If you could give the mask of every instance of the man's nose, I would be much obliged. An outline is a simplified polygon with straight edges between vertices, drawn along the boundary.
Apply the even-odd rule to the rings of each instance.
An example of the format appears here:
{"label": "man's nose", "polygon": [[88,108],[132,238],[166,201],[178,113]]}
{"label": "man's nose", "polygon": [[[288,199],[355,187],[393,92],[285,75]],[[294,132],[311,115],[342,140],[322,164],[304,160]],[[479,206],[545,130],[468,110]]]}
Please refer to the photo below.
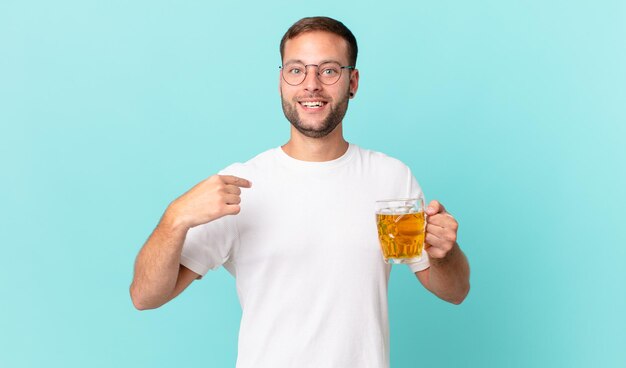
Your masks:
{"label": "man's nose", "polygon": [[318,75],[318,71],[317,66],[312,65],[308,67],[308,70],[306,74],[305,79],[303,82],[303,85],[306,91],[318,91],[321,87],[321,83],[319,80]]}

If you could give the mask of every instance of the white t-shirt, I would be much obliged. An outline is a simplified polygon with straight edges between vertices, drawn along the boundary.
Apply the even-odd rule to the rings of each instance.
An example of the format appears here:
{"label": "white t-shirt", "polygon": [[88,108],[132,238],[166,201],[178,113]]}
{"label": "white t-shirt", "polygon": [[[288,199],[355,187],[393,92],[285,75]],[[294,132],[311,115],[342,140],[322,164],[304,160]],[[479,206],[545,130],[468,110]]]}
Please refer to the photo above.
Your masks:
{"label": "white t-shirt", "polygon": [[[252,181],[251,189],[242,189],[240,215],[224,217],[189,230],[183,247],[181,263],[201,276],[222,265],[236,278],[237,290],[242,309],[237,362],[237,368],[308,368],[363,367],[381,368],[389,366],[389,334],[387,288],[391,267],[383,262],[375,221],[375,200],[416,197],[423,193],[408,167],[396,159],[350,144],[345,154],[337,159],[324,162],[309,162],[297,160],[287,155],[280,147],[269,150],[242,164],[233,164],[220,173],[235,175]],[[429,268],[428,257],[424,256],[420,262],[408,266],[414,272]]]}

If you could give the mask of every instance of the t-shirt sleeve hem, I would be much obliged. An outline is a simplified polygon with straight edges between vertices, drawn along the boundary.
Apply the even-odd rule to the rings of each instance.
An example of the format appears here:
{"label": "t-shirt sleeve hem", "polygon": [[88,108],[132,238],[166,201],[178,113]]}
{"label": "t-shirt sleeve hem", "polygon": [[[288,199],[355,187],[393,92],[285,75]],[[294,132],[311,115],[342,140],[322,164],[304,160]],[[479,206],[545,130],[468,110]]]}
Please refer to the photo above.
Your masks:
{"label": "t-shirt sleeve hem", "polygon": [[204,276],[210,269],[210,268],[184,255],[181,255],[180,264],[188,268],[192,271],[202,276]]}
{"label": "t-shirt sleeve hem", "polygon": [[413,273],[417,272],[422,271],[430,267],[430,264],[428,260],[424,260],[426,261],[421,261],[414,263],[408,264],[409,267]]}

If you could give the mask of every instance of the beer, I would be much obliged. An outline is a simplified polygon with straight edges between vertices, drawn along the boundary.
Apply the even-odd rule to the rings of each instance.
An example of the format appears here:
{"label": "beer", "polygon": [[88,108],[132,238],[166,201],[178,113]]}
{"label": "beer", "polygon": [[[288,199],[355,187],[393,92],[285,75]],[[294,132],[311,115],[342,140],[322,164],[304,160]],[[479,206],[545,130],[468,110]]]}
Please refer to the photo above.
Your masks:
{"label": "beer", "polygon": [[425,220],[424,211],[419,212],[400,214],[385,214],[377,213],[376,215],[379,239],[385,261],[387,262],[391,261],[394,263],[403,263],[403,260],[414,259],[420,259],[424,247],[425,225]]}

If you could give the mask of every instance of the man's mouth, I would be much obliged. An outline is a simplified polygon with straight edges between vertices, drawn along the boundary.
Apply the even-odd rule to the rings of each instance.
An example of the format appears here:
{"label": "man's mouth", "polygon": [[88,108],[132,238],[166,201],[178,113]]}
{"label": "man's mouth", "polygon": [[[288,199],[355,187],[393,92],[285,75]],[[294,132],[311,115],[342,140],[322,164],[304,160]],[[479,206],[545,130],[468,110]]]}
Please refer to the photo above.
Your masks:
{"label": "man's mouth", "polygon": [[308,109],[319,109],[323,107],[327,104],[327,102],[319,100],[316,100],[312,101],[299,101],[299,104],[305,108]]}

